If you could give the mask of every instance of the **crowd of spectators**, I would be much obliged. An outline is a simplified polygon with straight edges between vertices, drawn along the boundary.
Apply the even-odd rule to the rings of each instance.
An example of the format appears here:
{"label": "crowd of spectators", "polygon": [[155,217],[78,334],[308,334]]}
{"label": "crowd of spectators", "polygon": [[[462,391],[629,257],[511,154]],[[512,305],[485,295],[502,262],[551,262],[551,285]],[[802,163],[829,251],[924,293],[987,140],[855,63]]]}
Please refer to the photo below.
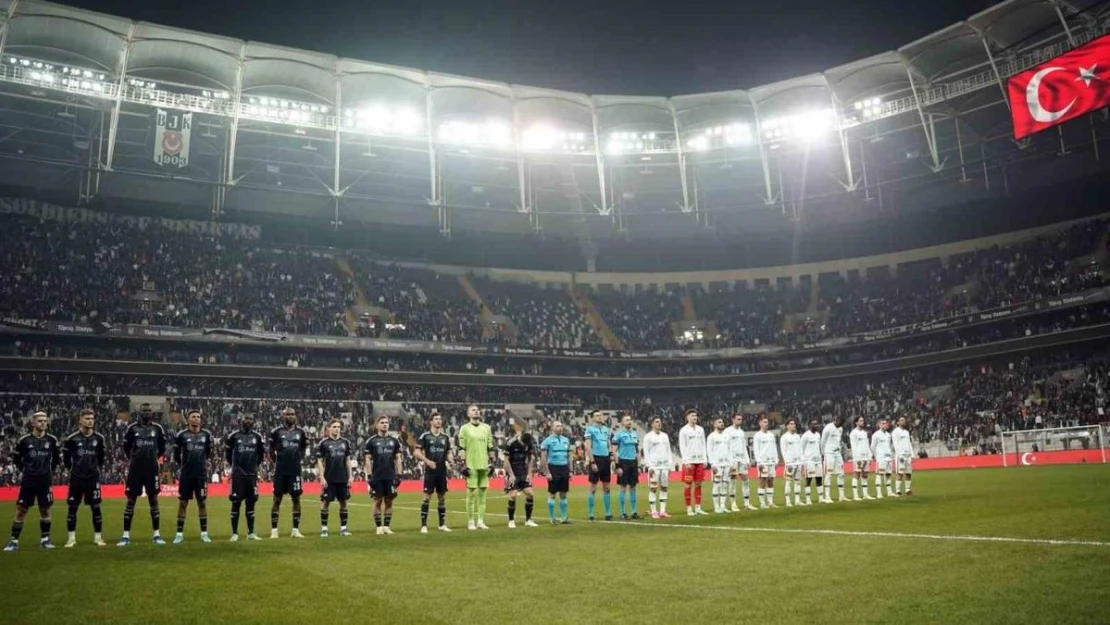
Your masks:
{"label": "crowd of spectators", "polygon": [[[356,331],[364,335],[448,342],[493,342],[533,347],[575,349],[598,346],[597,333],[566,291],[473,279],[494,314],[508,316],[516,332],[482,322],[482,312],[454,275],[442,275],[428,269],[375,262],[361,252],[272,247],[250,238],[173,230],[154,220],[131,223],[116,221],[57,222],[7,216],[0,232],[0,314],[29,319],[90,321],[340,335]],[[1107,219],[1075,224],[1049,235],[950,257],[903,265],[895,272],[885,270],[819,275],[817,292],[807,284],[760,284],[732,287],[723,283],[689,291],[699,320],[712,321],[714,330],[694,341],[677,336],[672,323],[683,318],[682,297],[674,288],[629,294],[609,289],[590,293],[599,312],[627,350],[682,346],[745,347],[791,344],[799,331],[811,338],[839,337],[1074,292],[1107,283],[1101,269],[1107,237]],[[348,314],[359,303],[387,311],[359,325]],[[344,273],[344,258],[353,273]],[[806,314],[820,320],[808,324]]]}
{"label": "crowd of spectators", "polygon": [[[63,435],[73,429],[73,415],[86,405],[97,409],[101,430],[115,446],[131,416],[133,396],[166,398],[162,417],[169,430],[180,426],[175,417],[188,408],[202,409],[208,429],[221,438],[233,431],[243,414],[254,415],[258,429],[266,431],[278,424],[278,410],[285,406],[295,407],[304,426],[316,437],[326,420],[337,417],[346,423],[348,436],[359,445],[370,432],[373,414],[393,414],[393,430],[406,441],[424,428],[433,408],[445,415],[450,434],[458,431],[467,403],[479,403],[500,440],[509,433],[509,408],[518,412],[537,436],[545,435],[556,418],[567,424],[570,435],[579,439],[589,407],[631,414],[642,427],[655,415],[663,418],[667,431],[678,431],[685,408],[696,407],[706,421],[714,416],[745,415],[745,427],[754,430],[759,413],[772,415],[778,424],[787,417],[827,421],[838,415],[847,419],[862,414],[872,426],[878,419],[906,416],[917,443],[939,445],[952,452],[996,453],[999,431],[1105,423],[1110,404],[1110,366],[1104,346],[1080,346],[867,376],[795,383],[787,387],[685,388],[678,386],[642,391],[589,392],[566,389],[509,389],[404,385],[343,385],[251,380],[172,379],[142,376],[81,376],[25,373],[0,375],[5,391],[0,397],[0,485],[15,479],[10,454],[15,439],[25,430],[27,414],[44,409],[55,418],[54,433]],[[119,479],[124,466],[118,458],[108,470],[108,481]],[[406,452],[406,473],[419,475],[410,451]]]}
{"label": "crowd of spectators", "polygon": [[23,217],[7,219],[0,233],[0,312],[22,318],[224,328],[316,334],[346,334],[342,319],[348,292],[331,255],[313,251],[264,248],[248,240],[174,231],[153,222],[140,226],[121,223],[39,221]]}
{"label": "crowd of spectators", "polygon": [[598,309],[609,327],[621,342],[625,349],[675,348],[675,333],[671,323],[683,319],[681,296],[673,291],[660,292],[652,290],[630,293],[609,289],[602,289],[593,295]]}
{"label": "crowd of spectators", "polygon": [[363,334],[445,342],[482,342],[483,334],[479,309],[463,290],[456,276],[440,274],[432,271],[372,262],[352,253],[348,257],[357,282],[370,305],[390,311],[391,318],[384,327],[380,322],[373,328],[368,328]]}
{"label": "crowd of spectators", "polygon": [[560,349],[578,349],[599,347],[601,343],[596,331],[577,308],[566,291],[561,289],[544,289],[520,283],[495,281],[473,278],[473,282],[494,314],[508,316],[516,330],[516,338],[505,336],[503,342],[535,348]]}

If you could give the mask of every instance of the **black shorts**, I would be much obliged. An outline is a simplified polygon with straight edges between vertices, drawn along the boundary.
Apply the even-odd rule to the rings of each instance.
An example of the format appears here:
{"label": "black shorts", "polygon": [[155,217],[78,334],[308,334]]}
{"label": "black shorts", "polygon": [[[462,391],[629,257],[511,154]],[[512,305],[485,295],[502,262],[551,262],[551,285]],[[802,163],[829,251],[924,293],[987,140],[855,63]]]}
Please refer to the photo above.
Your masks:
{"label": "black shorts", "polygon": [[188,501],[195,499],[199,502],[204,502],[207,498],[207,487],[208,483],[205,478],[183,478],[179,480],[178,489],[178,497],[180,501]]}
{"label": "black shorts", "polygon": [[618,466],[621,472],[618,476],[617,482],[619,486],[635,487],[638,483],[639,477],[639,468],[637,460],[618,460]]}
{"label": "black shorts", "polygon": [[70,505],[77,505],[84,503],[90,506],[98,506],[102,503],[101,486],[97,478],[72,478],[68,487],[67,502]]}
{"label": "black shorts", "polygon": [[369,481],[369,491],[371,496],[375,498],[384,497],[392,497],[396,495],[396,490],[393,478],[380,479],[382,478],[376,478]]}
{"label": "black shorts", "polygon": [[425,473],[423,480],[423,492],[426,494],[432,494],[433,492],[439,495],[442,495],[448,492],[448,479],[446,473]]}
{"label": "black shorts", "polygon": [[565,493],[569,492],[570,474],[569,466],[555,466],[549,465],[550,475],[548,482],[548,494]]}
{"label": "black shorts", "polygon": [[302,484],[302,479],[300,475],[275,475],[273,481],[273,496],[283,496],[287,494],[297,497],[301,495],[303,491]]}
{"label": "black shorts", "polygon": [[17,505],[26,508],[31,508],[37,502],[38,507],[47,507],[52,505],[53,501],[53,497],[51,479],[49,476],[30,476],[23,478],[18,495]]}
{"label": "black shorts", "polygon": [[229,496],[230,501],[234,503],[240,501],[255,502],[258,498],[258,481],[256,477],[232,477],[231,482]]}
{"label": "black shorts", "polygon": [[126,481],[125,493],[127,497],[136,498],[141,496],[145,490],[148,497],[153,496],[157,496],[160,492],[160,480],[158,472],[146,473],[131,471],[128,475]]}
{"label": "black shorts", "polygon": [[348,483],[344,482],[326,482],[321,492],[321,499],[326,502],[336,500],[344,502],[350,499],[350,488]]}
{"label": "black shorts", "polygon": [[599,481],[606,484],[611,483],[611,461],[609,457],[605,456],[595,456],[593,462],[597,467],[596,473],[591,466],[589,470],[589,474],[588,478],[590,484],[597,484]]}
{"label": "black shorts", "polygon": [[531,481],[526,477],[516,477],[515,479],[511,479],[506,478],[505,492],[518,491],[522,491],[532,487]]}

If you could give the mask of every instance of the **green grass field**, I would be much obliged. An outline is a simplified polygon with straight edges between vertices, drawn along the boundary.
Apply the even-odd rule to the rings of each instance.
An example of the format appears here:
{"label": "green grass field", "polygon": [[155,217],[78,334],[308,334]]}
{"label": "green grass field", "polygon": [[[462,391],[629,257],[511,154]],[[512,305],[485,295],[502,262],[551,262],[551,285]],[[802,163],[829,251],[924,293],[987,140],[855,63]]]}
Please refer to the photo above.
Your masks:
{"label": "green grass field", "polygon": [[[936,623],[1110,623],[1110,466],[1079,466],[919,473],[914,481],[915,497],[724,515],[630,524],[585,522],[585,491],[572,492],[571,513],[575,526],[546,525],[545,494],[536,509],[540,528],[505,529],[505,498],[491,496],[488,532],[466,532],[462,493],[451,493],[449,521],[456,533],[419,535],[419,495],[402,495],[397,502],[393,536],[374,536],[368,496],[357,496],[352,512],[353,538],[335,534],[336,508],[332,508],[333,537],[321,541],[316,501],[307,500],[303,541],[290,540],[288,501],[283,512],[282,540],[228,544],[227,501],[209,502],[213,545],[199,543],[196,517],[190,515],[186,545],[157,547],[150,544],[145,502],[139,502],[131,548],[92,547],[89,511],[82,508],[77,549],[38,550],[37,512],[30,513],[20,552],[0,554],[0,623],[498,623],[717,623],[743,621],[763,623],[907,622]],[[105,502],[106,538],[113,544],[120,531],[122,500]],[[163,500],[163,535],[172,539],[176,501]],[[55,509],[54,538],[59,547],[65,539],[63,504]],[[258,503],[259,534],[268,535],[270,500]],[[681,510],[681,489],[672,487],[671,513]],[[0,504],[5,529],[14,504]],[[641,487],[641,508],[646,507],[646,487]]]}

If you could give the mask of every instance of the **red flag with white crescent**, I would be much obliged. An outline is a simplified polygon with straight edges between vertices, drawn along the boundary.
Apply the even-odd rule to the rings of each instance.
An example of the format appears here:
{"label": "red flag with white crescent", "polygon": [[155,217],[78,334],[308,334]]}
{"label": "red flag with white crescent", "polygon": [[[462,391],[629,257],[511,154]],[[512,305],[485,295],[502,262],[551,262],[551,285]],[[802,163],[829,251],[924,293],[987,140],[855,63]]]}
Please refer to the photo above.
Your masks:
{"label": "red flag with white crescent", "polygon": [[1020,139],[1110,105],[1110,35],[1105,35],[1082,46],[1075,48],[1039,65],[1012,76],[1007,85],[1015,139]]}

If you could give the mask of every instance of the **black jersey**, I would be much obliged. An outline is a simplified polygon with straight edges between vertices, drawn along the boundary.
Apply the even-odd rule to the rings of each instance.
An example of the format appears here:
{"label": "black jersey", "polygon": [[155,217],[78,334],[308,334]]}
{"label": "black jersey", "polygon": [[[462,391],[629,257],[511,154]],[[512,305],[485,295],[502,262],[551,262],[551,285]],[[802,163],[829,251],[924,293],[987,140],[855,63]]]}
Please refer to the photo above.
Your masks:
{"label": "black jersey", "polygon": [[364,454],[371,460],[371,472],[370,479],[379,480],[391,480],[397,478],[394,458],[402,453],[402,448],[400,442],[392,436],[388,435],[383,436],[375,434],[368,439],[364,448]]}
{"label": "black jersey", "polygon": [[101,434],[94,432],[87,436],[78,430],[67,437],[62,445],[62,449],[64,465],[69,469],[71,479],[94,480],[99,480],[100,471],[105,462],[106,440]]}
{"label": "black jersey", "polygon": [[247,431],[239,430],[229,435],[225,442],[225,455],[227,460],[232,466],[232,477],[247,478],[256,478],[258,474],[258,468],[264,454],[264,444],[262,435],[254,431]]}
{"label": "black jersey", "polygon": [[13,462],[22,472],[23,480],[26,481],[31,478],[46,478],[50,477],[61,461],[60,445],[56,437],[47,433],[40,437],[32,434],[25,435],[18,440],[12,454]]}
{"label": "black jersey", "polygon": [[447,474],[447,463],[450,447],[450,438],[444,431],[437,435],[429,431],[425,431],[418,439],[415,446],[421,450],[426,459],[430,460],[436,464],[436,469],[427,469],[425,473],[443,474]]}
{"label": "black jersey", "polygon": [[139,422],[134,422],[126,430],[123,441],[123,451],[129,459],[129,471],[153,475],[157,473],[160,459],[165,455],[166,443],[164,430],[160,424],[153,422],[146,424]]}
{"label": "black jersey", "polygon": [[508,462],[514,476],[522,478],[527,476],[533,460],[535,449],[534,439],[530,434],[525,433],[519,436],[514,435],[507,440],[502,448],[508,456]]}
{"label": "black jersey", "polygon": [[270,457],[275,463],[275,475],[288,476],[300,476],[302,471],[302,460],[307,449],[308,439],[306,431],[299,427],[288,428],[283,426],[274,429],[270,435]]}
{"label": "black jersey", "polygon": [[317,449],[317,457],[323,465],[323,476],[326,482],[333,483],[347,483],[349,478],[349,465],[351,454],[351,444],[344,438],[333,439],[328,436],[320,442]]}
{"label": "black jersey", "polygon": [[181,479],[199,479],[208,480],[207,462],[211,457],[214,440],[212,435],[208,430],[202,429],[194,432],[186,428],[176,435],[173,454],[175,462],[179,466]]}

